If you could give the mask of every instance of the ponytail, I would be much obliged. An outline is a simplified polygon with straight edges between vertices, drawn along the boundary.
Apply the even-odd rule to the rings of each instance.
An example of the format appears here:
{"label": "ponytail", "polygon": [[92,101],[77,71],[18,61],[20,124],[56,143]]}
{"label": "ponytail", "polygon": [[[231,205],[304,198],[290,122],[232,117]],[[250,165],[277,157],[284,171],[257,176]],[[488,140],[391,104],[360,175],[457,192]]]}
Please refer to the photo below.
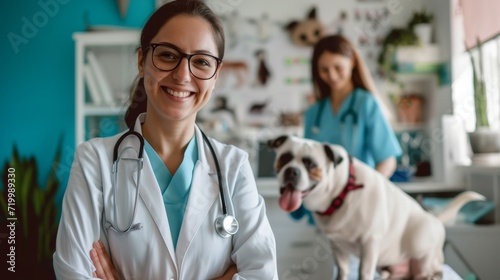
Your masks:
{"label": "ponytail", "polygon": [[137,77],[133,87],[132,94],[130,100],[130,104],[125,114],[125,122],[128,128],[132,130],[134,127],[137,117],[142,113],[146,112],[147,104],[147,97],[146,92],[144,86],[144,79]]}

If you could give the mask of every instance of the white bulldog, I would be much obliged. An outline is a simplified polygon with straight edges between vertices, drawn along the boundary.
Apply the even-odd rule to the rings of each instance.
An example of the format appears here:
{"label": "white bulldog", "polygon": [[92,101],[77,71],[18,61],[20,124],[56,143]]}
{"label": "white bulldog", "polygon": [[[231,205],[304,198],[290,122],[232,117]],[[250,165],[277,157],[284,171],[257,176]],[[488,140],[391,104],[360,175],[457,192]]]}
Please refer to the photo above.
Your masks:
{"label": "white bulldog", "polygon": [[411,260],[411,275],[416,279],[431,279],[435,276],[442,276],[443,248],[445,237],[445,222],[455,217],[461,207],[469,201],[486,199],[481,195],[473,192],[465,192],[456,197],[443,212],[436,217],[426,211],[411,197],[374,169],[355,158],[351,158],[343,147],[291,136],[283,136],[268,141],[268,146],[275,150],[276,156],[274,165],[280,185],[281,196],[278,203],[283,210],[290,212],[299,208],[301,204],[312,212],[317,226],[331,242],[338,269],[337,280],[348,280],[349,254],[360,257],[359,279],[369,280],[375,279],[376,268],[381,272],[384,278],[390,277],[391,268]]}

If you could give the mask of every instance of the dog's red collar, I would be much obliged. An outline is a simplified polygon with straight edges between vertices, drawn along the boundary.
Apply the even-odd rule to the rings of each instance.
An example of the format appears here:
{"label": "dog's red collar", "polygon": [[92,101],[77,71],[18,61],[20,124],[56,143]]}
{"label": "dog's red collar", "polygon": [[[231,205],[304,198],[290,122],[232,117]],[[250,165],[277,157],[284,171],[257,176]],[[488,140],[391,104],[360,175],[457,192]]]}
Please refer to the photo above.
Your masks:
{"label": "dog's red collar", "polygon": [[362,184],[358,185],[355,184],[355,172],[353,164],[352,158],[353,157],[349,156],[349,178],[347,183],[340,194],[334,199],[333,200],[329,207],[323,212],[316,212],[317,214],[322,216],[331,215],[338,209],[341,207],[344,202],[346,196],[349,192],[363,187],[363,185]]}

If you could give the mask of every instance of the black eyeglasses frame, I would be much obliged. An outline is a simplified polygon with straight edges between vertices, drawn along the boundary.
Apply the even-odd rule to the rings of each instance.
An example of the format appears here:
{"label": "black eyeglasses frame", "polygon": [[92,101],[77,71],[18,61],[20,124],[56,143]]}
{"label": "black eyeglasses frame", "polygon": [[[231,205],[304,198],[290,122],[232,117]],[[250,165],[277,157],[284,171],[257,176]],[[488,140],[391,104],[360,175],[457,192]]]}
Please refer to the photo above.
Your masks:
{"label": "black eyeglasses frame", "polygon": [[[175,70],[180,64],[182,60],[182,58],[186,58],[188,61],[188,66],[190,74],[194,77],[201,80],[208,80],[214,77],[217,72],[217,70],[222,62],[222,59],[219,58],[215,56],[209,54],[203,53],[188,54],[183,52],[176,46],[172,44],[166,43],[149,43],[151,44],[147,47],[152,49],[151,50],[151,61],[152,63],[155,67],[156,68],[161,71],[168,72]],[[154,62],[154,54],[153,56],[155,49],[159,46],[163,46],[172,48],[178,52],[180,54],[181,58],[177,64],[176,66],[169,70],[165,70],[158,67]],[[192,73],[191,66],[191,65],[190,61],[192,56],[196,56],[194,55],[204,55],[209,56],[215,59],[217,63],[214,73],[208,78],[201,78]]]}

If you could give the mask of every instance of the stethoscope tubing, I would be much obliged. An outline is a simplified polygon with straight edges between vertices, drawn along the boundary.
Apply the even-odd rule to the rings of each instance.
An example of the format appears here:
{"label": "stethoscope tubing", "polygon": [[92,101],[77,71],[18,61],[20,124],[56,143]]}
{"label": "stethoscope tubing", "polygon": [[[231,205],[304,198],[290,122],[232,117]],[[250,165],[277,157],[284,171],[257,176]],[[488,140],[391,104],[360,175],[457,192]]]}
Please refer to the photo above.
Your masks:
{"label": "stethoscope tubing", "polygon": [[[134,225],[133,224],[136,215],[139,195],[141,171],[143,167],[143,157],[135,159],[130,158],[126,158],[132,160],[137,160],[138,167],[137,178],[137,182],[135,196],[134,207],[132,215],[132,218],[129,223],[125,230],[120,229],[117,223],[115,228],[111,223],[107,222],[107,228],[108,228],[116,232],[121,234],[130,232],[130,231],[142,228],[141,222]],[[123,153],[126,149],[120,153],[120,155],[114,163],[113,161],[113,169],[112,174],[113,172],[112,186],[113,190],[114,218],[118,217],[117,215],[116,198],[116,192],[117,188],[116,184],[117,180],[117,167]]]}
{"label": "stethoscope tubing", "polygon": [[[356,129],[358,122],[358,113],[354,109],[356,98],[356,88],[352,93],[353,96],[351,98],[347,110],[340,116],[341,130],[343,144],[347,149],[347,141],[345,138],[345,125],[349,116],[351,117],[352,130],[353,134],[351,143],[350,148],[355,147],[356,133]],[[317,113],[315,117],[314,123],[311,129],[312,133],[316,135],[320,133],[320,128],[322,115],[328,103],[327,99],[320,101],[319,108]],[[351,153],[354,152],[349,149]]]}
{"label": "stethoscope tubing", "polygon": [[[115,219],[117,219],[116,194],[117,187],[116,185],[118,173],[118,164],[123,153],[127,148],[118,153],[119,146],[125,138],[132,135],[139,139],[140,143],[140,147],[138,153],[138,158],[133,160],[138,160],[138,171],[136,187],[136,194],[132,216],[132,218],[125,230],[120,229],[118,225],[114,226],[111,222],[107,221],[105,223],[105,227],[119,234],[127,233],[133,230],[137,230],[142,228],[142,223],[133,224],[136,215],[138,202],[140,183],[140,178],[143,166],[143,161],[144,139],[142,135],[131,128],[118,139],[113,149],[112,179],[113,197],[114,208],[113,212]],[[225,238],[232,236],[238,231],[239,225],[235,217],[228,214],[226,199],[223,188],[221,170],[216,153],[209,139],[201,129],[200,130],[204,141],[208,146],[213,157],[216,169],[223,216],[217,218],[214,223],[216,232],[222,237]]]}
{"label": "stethoscope tubing", "polygon": [[220,167],[215,151],[208,138],[202,130],[200,130],[200,131],[205,142],[207,143],[210,150],[214,158],[214,161],[217,173],[217,177],[219,184],[219,189],[221,200],[223,215],[227,215],[228,214],[227,210],[225,197],[222,185],[222,179]]}

